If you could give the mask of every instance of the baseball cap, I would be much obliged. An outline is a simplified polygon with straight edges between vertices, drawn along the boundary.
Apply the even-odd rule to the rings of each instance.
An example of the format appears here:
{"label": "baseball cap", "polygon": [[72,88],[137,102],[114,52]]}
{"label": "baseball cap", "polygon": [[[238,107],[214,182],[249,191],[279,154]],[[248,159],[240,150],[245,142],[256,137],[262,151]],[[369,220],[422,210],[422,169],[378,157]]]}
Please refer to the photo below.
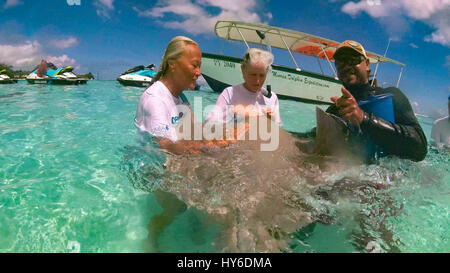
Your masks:
{"label": "baseball cap", "polygon": [[337,49],[334,54],[333,57],[334,59],[339,58],[340,55],[342,55],[342,53],[348,51],[348,50],[352,50],[359,54],[363,56],[367,59],[368,58],[364,49],[362,45],[359,43],[355,41],[351,40],[346,40],[338,45]]}

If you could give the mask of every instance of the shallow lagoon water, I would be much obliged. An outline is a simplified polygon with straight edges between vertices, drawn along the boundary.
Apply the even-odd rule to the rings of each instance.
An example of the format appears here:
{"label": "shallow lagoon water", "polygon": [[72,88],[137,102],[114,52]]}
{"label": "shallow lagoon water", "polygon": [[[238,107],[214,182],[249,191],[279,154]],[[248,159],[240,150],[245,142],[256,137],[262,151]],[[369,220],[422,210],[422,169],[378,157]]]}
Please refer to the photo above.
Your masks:
{"label": "shallow lagoon water", "polygon": [[[142,252],[147,234],[147,226],[152,216],[159,213],[161,209],[152,194],[142,190],[131,183],[125,167],[127,151],[137,143],[133,121],[138,101],[143,89],[120,86],[116,81],[92,81],[80,86],[34,86],[20,80],[19,84],[0,86],[0,252]],[[378,164],[353,167],[329,177],[329,181],[337,181],[344,177],[358,178],[392,186],[375,194],[389,197],[392,204],[389,208],[399,208],[397,212],[388,212],[374,221],[380,220],[392,234],[392,242],[400,252],[450,252],[450,225],[449,221],[450,203],[450,154],[430,147],[426,159],[419,163],[393,158],[382,159]],[[318,224],[309,232],[300,232],[292,237],[291,252],[355,252],[364,251],[354,246],[362,229],[376,238],[383,237],[371,228],[379,223],[355,221],[355,215],[382,207],[384,203],[380,202],[358,206],[338,196],[339,202],[330,202],[320,199],[311,199],[310,203],[318,209],[325,210],[334,217],[333,224]],[[214,224],[202,230],[204,243],[195,243],[190,236],[191,230],[196,229],[191,220],[194,213],[201,218],[206,216],[194,209],[190,209],[177,219],[163,234],[160,240],[160,247],[162,252],[206,252],[215,251],[211,243],[219,231]],[[287,100],[280,100],[280,108],[285,130],[303,132],[315,127],[315,106]],[[217,94],[202,90],[185,92],[191,102],[195,96],[203,97],[203,106],[216,101]],[[428,138],[431,132],[432,120],[420,117],[419,119]],[[159,167],[164,158],[156,154],[148,162]]]}

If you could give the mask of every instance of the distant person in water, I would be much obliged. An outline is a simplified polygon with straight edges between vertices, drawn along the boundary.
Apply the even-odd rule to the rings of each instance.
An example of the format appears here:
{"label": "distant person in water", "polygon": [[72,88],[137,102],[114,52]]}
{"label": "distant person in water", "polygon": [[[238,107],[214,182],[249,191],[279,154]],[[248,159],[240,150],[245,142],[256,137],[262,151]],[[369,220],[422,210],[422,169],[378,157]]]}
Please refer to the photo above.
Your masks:
{"label": "distant person in water", "polygon": [[[205,120],[209,122],[228,122],[240,117],[248,115],[269,115],[275,122],[281,126],[282,122],[280,116],[278,99],[276,94],[272,92],[269,98],[268,92],[263,86],[274,59],[273,55],[269,52],[256,48],[250,48],[244,55],[241,68],[244,83],[238,85],[227,87],[219,96],[214,108]],[[243,108],[247,109],[246,113],[242,113]],[[239,108],[239,105],[244,107]]]}
{"label": "distant person in water", "polygon": [[[339,79],[343,84],[341,97],[332,97],[331,99],[334,104],[329,107],[326,112],[336,115],[349,122],[357,128],[359,127],[359,133],[363,138],[368,139],[377,145],[386,155],[392,155],[417,161],[423,160],[427,153],[427,140],[421,127],[406,96],[397,88],[393,87],[386,88],[376,87],[372,87],[369,82],[370,62],[362,45],[358,42],[347,40],[340,44],[334,54],[335,64]],[[370,94],[377,95],[386,94],[388,93],[392,94],[395,119],[395,123],[387,121],[369,112],[365,112],[359,107],[358,102],[362,100],[367,100]]]}
{"label": "distant person in water", "polygon": [[450,95],[448,98],[448,110],[449,116],[439,119],[435,121],[432,128],[431,137],[437,145],[439,147],[445,147],[450,148]]}

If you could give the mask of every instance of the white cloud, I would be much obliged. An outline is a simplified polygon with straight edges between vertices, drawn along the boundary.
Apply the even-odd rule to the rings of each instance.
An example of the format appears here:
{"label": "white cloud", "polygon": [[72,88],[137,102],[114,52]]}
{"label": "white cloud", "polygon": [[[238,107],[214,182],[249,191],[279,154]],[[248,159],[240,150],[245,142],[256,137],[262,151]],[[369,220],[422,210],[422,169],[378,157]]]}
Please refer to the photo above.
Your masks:
{"label": "white cloud", "polygon": [[437,29],[428,36],[424,38],[425,41],[439,43],[446,46],[450,46],[450,21],[449,17],[450,11],[450,0],[363,0],[358,2],[347,2],[342,8],[342,12],[355,16],[363,12],[365,12],[374,18],[379,19],[380,23],[386,26],[391,35],[400,35],[408,29],[407,23],[407,18],[423,22]]}
{"label": "white cloud", "polygon": [[[261,6],[261,2],[257,0],[229,0],[225,1],[219,0],[160,0],[153,8],[141,11],[136,7],[132,8],[142,17],[148,17],[155,18],[157,22],[167,28],[176,29],[181,29],[193,34],[212,33],[215,23],[219,20],[244,20],[248,22],[260,23],[264,23],[262,17],[257,12]],[[168,15],[174,15],[178,16],[179,20],[170,20],[167,16],[163,22],[161,19]],[[214,8],[219,10],[218,14],[210,14],[206,8]],[[270,20],[273,16],[270,12],[262,15]]]}
{"label": "white cloud", "polygon": [[402,0],[401,2],[407,14],[412,18],[420,20],[426,19],[430,18],[430,16],[438,11],[447,7],[448,8],[450,4],[450,1],[446,0]]}
{"label": "white cloud", "polygon": [[110,13],[114,10],[114,6],[113,4],[114,0],[95,0],[94,4],[97,8],[96,12],[98,16],[102,17],[104,19],[110,19]]}
{"label": "white cloud", "polygon": [[111,9],[115,9],[114,8],[113,4],[114,0],[99,0],[100,3],[107,7],[107,8],[113,10]]}
{"label": "white cloud", "polygon": [[256,5],[257,4],[255,0],[248,0],[244,1],[240,0],[230,0],[226,1],[218,0],[198,0],[198,4],[205,6],[213,6],[221,8],[223,10],[233,11],[246,10],[252,10]]}
{"label": "white cloud", "polygon": [[421,20],[428,19],[433,14],[442,9],[449,7],[450,1],[448,0],[377,0],[363,0],[359,2],[348,2],[342,7],[342,11],[349,14],[354,15],[358,14],[363,11],[376,18],[391,16],[400,12],[414,19]]}
{"label": "white cloud", "polygon": [[58,39],[60,40],[54,39],[49,42],[49,45],[55,47],[59,49],[64,49],[72,47],[78,45],[79,42],[77,38],[72,36],[65,39]]}
{"label": "white cloud", "polygon": [[18,0],[7,0],[5,4],[4,5],[4,9],[6,9],[19,5],[23,4],[24,3]]}
{"label": "white cloud", "polygon": [[414,113],[418,113],[420,114],[422,113],[421,108],[419,105],[420,104],[416,101],[412,101],[411,104],[411,105],[413,109]]}
{"label": "white cloud", "polygon": [[38,63],[41,59],[41,52],[42,46],[36,41],[28,41],[23,44],[15,45],[0,45],[0,62],[8,64],[12,66],[17,69],[24,69],[32,67]]}
{"label": "white cloud", "polygon": [[172,13],[177,14],[183,16],[194,16],[203,13],[203,9],[200,7],[193,4],[188,1],[182,1],[183,3],[165,6],[160,7],[156,7],[150,10],[147,10],[142,12],[138,10],[138,9],[134,7],[134,10],[139,13],[138,14],[139,16],[159,18],[164,17],[164,14],[168,13]]}
{"label": "white cloud", "polygon": [[21,69],[25,70],[34,68],[43,59],[53,62],[56,65],[60,67],[70,65],[76,68],[76,69],[80,67],[77,64],[75,59],[70,58],[66,55],[58,56],[46,55],[43,51],[42,45],[36,41],[27,41],[20,44],[11,45],[7,44],[0,44],[0,63],[4,63],[13,66],[14,69]]}
{"label": "white cloud", "polygon": [[373,1],[364,0],[359,2],[348,2],[342,7],[342,11],[353,16],[357,15],[363,11],[367,13],[371,16],[375,18],[387,17],[392,15],[396,13],[401,7],[401,3],[397,1],[393,2],[385,2],[378,4],[373,4]]}
{"label": "white cloud", "polygon": [[429,21],[431,25],[438,29],[430,35],[425,37],[425,41],[439,43],[450,47],[450,4],[447,8],[433,14],[428,21]]}
{"label": "white cloud", "polygon": [[417,49],[418,48],[419,48],[416,44],[412,43],[408,44],[413,48]]}
{"label": "white cloud", "polygon": [[47,56],[46,60],[49,62],[51,62],[54,64],[58,67],[72,66],[73,67],[77,70],[81,69],[80,68],[79,64],[78,66],[75,59],[71,58],[64,54],[65,55],[59,56]]}

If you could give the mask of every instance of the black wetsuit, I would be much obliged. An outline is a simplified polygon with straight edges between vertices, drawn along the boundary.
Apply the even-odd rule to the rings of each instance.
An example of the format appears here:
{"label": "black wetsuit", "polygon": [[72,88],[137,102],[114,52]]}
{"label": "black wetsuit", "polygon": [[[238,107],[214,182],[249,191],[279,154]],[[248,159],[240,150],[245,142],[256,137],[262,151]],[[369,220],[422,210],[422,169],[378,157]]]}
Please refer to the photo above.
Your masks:
{"label": "black wetsuit", "polygon": [[[387,155],[395,155],[399,157],[419,161],[423,160],[427,153],[427,141],[424,133],[413,111],[408,99],[399,89],[394,87],[384,88],[377,87],[373,88],[368,84],[354,88],[346,88],[350,91],[357,101],[363,100],[367,100],[370,94],[379,95],[389,93],[393,95],[393,102],[395,118],[395,124],[384,120],[370,113],[366,113],[363,121],[360,126],[363,137],[374,143]],[[336,106],[333,103],[326,111],[326,112],[339,116]]]}

